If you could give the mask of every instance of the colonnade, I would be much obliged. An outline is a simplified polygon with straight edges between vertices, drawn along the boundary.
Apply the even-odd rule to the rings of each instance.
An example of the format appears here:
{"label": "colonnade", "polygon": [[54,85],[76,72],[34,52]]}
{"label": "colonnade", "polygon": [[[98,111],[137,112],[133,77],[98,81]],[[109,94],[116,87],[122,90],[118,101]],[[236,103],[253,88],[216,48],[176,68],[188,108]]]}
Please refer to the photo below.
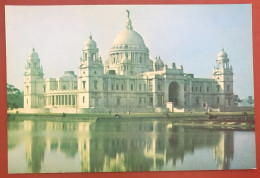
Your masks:
{"label": "colonnade", "polygon": [[57,106],[57,105],[60,106],[75,106],[77,102],[77,95],[48,95],[50,96],[46,96],[46,105]]}

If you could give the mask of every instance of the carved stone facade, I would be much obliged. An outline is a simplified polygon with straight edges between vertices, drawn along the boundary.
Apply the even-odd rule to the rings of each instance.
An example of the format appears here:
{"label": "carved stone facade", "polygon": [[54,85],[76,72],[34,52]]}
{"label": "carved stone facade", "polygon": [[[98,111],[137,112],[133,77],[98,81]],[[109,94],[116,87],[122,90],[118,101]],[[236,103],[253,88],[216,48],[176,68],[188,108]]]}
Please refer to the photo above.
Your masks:
{"label": "carved stone facade", "polygon": [[169,68],[158,56],[152,61],[149,56],[149,51],[145,44],[143,39],[140,34],[133,30],[132,24],[128,14],[128,17],[125,28],[115,39],[104,66],[96,44],[91,35],[85,44],[79,66],[79,72],[77,77],[73,71],[66,71],[62,77],[58,78],[44,78],[42,69],[38,55],[34,48],[31,52],[28,57],[24,75],[24,106],[29,112],[35,110],[44,108],[44,112],[62,112],[73,113],[96,112],[125,112],[130,111],[134,112],[173,111],[184,111],[189,109],[200,110],[211,108],[217,108],[233,106],[233,77],[232,66],[229,65],[229,59],[227,54],[222,48],[216,59],[216,66],[213,70],[212,78],[194,78],[193,74],[188,74],[183,72],[183,66],[177,68],[174,62]]}

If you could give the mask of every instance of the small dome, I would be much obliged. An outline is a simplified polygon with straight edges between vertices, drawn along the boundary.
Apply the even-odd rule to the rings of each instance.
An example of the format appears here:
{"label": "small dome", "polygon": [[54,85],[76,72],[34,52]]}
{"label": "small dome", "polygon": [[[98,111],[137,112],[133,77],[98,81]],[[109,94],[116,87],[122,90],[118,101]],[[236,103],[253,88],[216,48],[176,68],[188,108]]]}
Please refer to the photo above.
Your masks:
{"label": "small dome", "polygon": [[156,64],[154,65],[164,65],[163,61],[159,58],[161,57],[157,58],[157,56],[155,60],[152,61]]}
{"label": "small dome", "polygon": [[38,53],[36,52],[34,48],[32,50],[28,55],[29,58],[38,58]]}
{"label": "small dome", "polygon": [[76,79],[77,77],[74,73],[74,71],[65,71],[62,77],[60,78],[65,79]]}
{"label": "small dome", "polygon": [[218,57],[227,58],[228,56],[226,52],[225,52],[223,48],[221,48],[221,50],[218,55]]}
{"label": "small dome", "polygon": [[96,42],[93,40],[91,35],[90,35],[88,40],[87,40],[85,44],[84,49],[96,49]]}

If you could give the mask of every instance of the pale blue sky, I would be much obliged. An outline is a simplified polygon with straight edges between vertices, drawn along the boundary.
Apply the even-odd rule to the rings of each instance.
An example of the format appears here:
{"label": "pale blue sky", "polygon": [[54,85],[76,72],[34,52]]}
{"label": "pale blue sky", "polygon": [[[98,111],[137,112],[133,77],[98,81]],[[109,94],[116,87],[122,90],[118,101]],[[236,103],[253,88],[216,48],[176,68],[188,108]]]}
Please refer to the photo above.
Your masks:
{"label": "pale blue sky", "polygon": [[13,84],[23,91],[23,74],[27,56],[34,46],[39,55],[44,72],[45,77],[58,77],[62,75],[65,70],[72,70],[78,75],[78,66],[83,46],[89,35],[91,33],[100,51],[103,61],[107,59],[109,49],[112,45],[116,35],[124,29],[127,16],[126,9],[130,10],[130,16],[134,30],[138,32],[143,38],[150,52],[150,58],[153,59],[159,55],[163,61],[169,65],[174,61],[177,66],[183,65],[185,73],[194,73],[196,77],[210,78],[215,61],[222,45],[230,58],[230,63],[233,67],[234,73],[234,91],[241,97],[245,97],[253,94],[252,23],[252,18],[251,5],[246,5],[154,5],[138,6],[134,5],[104,6],[99,5],[89,6],[6,6],[7,79],[8,83]]}

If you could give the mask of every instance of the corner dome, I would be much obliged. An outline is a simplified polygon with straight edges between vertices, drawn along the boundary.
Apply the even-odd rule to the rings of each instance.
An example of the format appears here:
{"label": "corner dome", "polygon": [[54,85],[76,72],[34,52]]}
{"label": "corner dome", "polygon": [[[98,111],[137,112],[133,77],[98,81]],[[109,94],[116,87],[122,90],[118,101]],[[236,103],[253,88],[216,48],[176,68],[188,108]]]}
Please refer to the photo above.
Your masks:
{"label": "corner dome", "polygon": [[38,54],[35,50],[34,47],[31,52],[28,54],[28,58],[38,58]]}
{"label": "corner dome", "polygon": [[222,50],[218,53],[218,57],[227,58],[228,56],[226,52],[225,52],[223,48],[220,49]]}
{"label": "corner dome", "polygon": [[92,39],[92,35],[90,35],[88,40],[87,40],[85,44],[84,49],[96,49],[96,42]]}
{"label": "corner dome", "polygon": [[154,64],[157,65],[164,65],[163,61],[162,61],[159,56],[159,58],[155,57],[157,58],[153,60]]}
{"label": "corner dome", "polygon": [[114,41],[113,45],[132,45],[145,46],[144,40],[143,39],[140,34],[133,30],[129,30],[125,29],[125,30],[118,34]]}

